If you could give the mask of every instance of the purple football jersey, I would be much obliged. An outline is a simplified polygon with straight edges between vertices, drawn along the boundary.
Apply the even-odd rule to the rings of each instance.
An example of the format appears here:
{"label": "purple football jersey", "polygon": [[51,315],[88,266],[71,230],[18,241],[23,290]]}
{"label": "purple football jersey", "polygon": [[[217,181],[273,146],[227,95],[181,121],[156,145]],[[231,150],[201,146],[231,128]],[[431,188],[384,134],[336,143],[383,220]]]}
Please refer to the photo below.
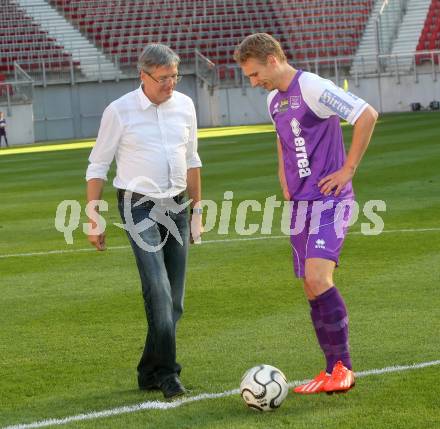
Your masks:
{"label": "purple football jersey", "polygon": [[[320,193],[318,182],[326,176],[340,169],[343,165],[346,158],[339,116],[353,125],[362,112],[368,105],[365,101],[338,87],[330,81],[322,78],[315,74],[298,70],[286,92],[275,90],[268,95],[268,103],[269,113],[274,123],[282,148],[286,180],[292,200],[298,201],[322,199],[324,196]],[[343,189],[338,198],[345,199],[354,197],[351,180]]]}

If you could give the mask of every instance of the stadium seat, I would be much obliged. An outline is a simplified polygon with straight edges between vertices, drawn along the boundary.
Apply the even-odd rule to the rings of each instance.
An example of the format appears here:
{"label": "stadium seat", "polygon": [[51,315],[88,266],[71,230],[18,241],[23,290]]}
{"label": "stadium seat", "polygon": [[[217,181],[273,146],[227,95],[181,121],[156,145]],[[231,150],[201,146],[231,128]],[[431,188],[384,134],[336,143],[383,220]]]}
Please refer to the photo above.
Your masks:
{"label": "stadium seat", "polygon": [[[211,60],[220,64],[234,64],[232,54],[235,47],[246,35],[256,32],[268,32],[281,41],[290,61],[301,61],[306,58],[331,57],[338,55],[352,55],[356,50],[373,5],[374,0],[356,0],[349,2],[342,8],[338,2],[322,2],[317,0],[299,1],[281,0],[275,4],[260,0],[238,0],[221,2],[210,0],[169,0],[164,3],[151,0],[127,0],[123,2],[98,0],[48,0],[88,38],[107,53],[119,57],[119,65],[133,67],[137,57],[126,54],[129,46],[139,52],[144,44],[150,42],[159,42],[168,44],[179,53],[196,48]],[[311,40],[310,46],[303,45],[306,40]],[[338,46],[328,42],[338,40]],[[225,73],[224,78],[230,78],[231,74]]]}
{"label": "stadium seat", "polygon": [[[419,52],[429,50],[440,50],[440,0],[432,0],[428,12],[416,49]],[[421,65],[424,62],[430,62],[434,61],[435,64],[439,64],[439,54],[432,55],[428,53],[417,53],[415,59],[417,65]]]}
{"label": "stadium seat", "polygon": [[[26,15],[25,10],[20,8],[18,3],[7,0],[8,1],[2,2],[2,8],[0,8],[0,44],[1,70],[3,73],[10,74],[14,72],[14,62],[16,62],[25,70],[35,70],[45,66],[47,72],[58,71],[65,66],[66,71],[70,70],[70,64],[71,56],[52,38],[41,27],[38,23],[34,22],[32,18]],[[56,61],[61,57],[67,57],[65,62],[61,65]]]}

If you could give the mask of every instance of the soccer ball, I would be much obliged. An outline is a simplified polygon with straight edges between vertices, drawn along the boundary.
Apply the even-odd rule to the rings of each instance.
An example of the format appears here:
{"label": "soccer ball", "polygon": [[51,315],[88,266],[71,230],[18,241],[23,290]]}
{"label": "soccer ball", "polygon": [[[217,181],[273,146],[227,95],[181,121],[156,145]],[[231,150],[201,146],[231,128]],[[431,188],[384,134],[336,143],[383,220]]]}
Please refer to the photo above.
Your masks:
{"label": "soccer ball", "polygon": [[268,411],[273,410],[279,407],[287,396],[288,390],[287,381],[285,375],[278,369],[269,365],[263,364],[250,369],[243,375],[240,386],[240,394],[248,407],[262,411]]}

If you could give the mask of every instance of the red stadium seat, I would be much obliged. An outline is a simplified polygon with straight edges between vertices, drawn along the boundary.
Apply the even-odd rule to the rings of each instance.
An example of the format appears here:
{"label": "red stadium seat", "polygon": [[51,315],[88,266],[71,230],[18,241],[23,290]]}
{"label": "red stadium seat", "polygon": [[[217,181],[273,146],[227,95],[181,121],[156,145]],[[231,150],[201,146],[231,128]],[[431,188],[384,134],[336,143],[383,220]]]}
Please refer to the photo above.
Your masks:
{"label": "red stadium seat", "polygon": [[[60,57],[64,55],[70,59],[71,55],[63,51],[62,47],[42,29],[40,25],[32,20],[16,3],[6,1],[6,6],[2,4],[2,13],[0,13],[0,51],[1,55],[2,71],[8,73],[14,72],[14,61],[16,61],[26,70],[33,70],[41,67],[39,60]],[[51,62],[47,62],[47,71],[51,71],[52,67]],[[7,13],[3,10],[7,7]]]}
{"label": "red stadium seat", "polygon": [[[440,49],[440,0],[432,0],[419,40],[417,47],[417,51],[430,50],[436,50]],[[431,61],[433,57],[429,54],[416,54],[416,64],[420,64],[425,61]],[[435,64],[438,64],[438,55],[434,55],[434,60]]]}
{"label": "red stadium seat", "polygon": [[[168,44],[183,55],[186,50],[198,49],[204,55],[221,65],[234,64],[233,53],[235,46],[248,34],[262,31],[270,33],[280,40],[290,60],[299,61],[321,57],[325,58],[354,54],[373,6],[374,0],[354,0],[341,6],[339,2],[324,2],[313,0],[291,2],[283,1],[276,3],[260,0],[235,0],[231,2],[215,2],[211,0],[168,0],[164,2],[145,0],[106,1],[102,0],[47,0],[86,37],[108,54],[119,56],[119,64],[125,67],[133,67],[137,60],[137,56],[143,44],[154,41]],[[63,51],[46,33],[14,4],[7,2],[19,23],[12,19],[0,26],[1,51],[8,54],[5,66],[10,68],[14,51],[20,53],[17,58],[24,58],[22,54],[39,46],[37,50],[44,51],[36,58],[57,58],[64,58]],[[438,34],[438,7],[429,9],[429,32]],[[218,77],[233,79],[234,68],[228,67]],[[63,68],[71,58],[65,60],[47,67]],[[432,42],[426,37],[417,46],[423,49]],[[14,41],[4,43],[7,33],[14,34]]]}

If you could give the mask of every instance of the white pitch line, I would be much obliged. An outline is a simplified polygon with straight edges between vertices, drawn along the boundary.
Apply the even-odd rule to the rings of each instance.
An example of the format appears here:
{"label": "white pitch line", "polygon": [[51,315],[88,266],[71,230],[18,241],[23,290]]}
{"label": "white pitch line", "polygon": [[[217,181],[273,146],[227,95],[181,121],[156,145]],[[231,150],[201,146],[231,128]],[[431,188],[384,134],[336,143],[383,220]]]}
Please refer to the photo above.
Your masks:
{"label": "white pitch line", "polygon": [[[96,248],[90,247],[89,248],[69,249],[65,249],[37,252],[20,253],[0,255],[0,259],[19,257],[44,256],[51,255],[86,252],[95,252]],[[229,242],[250,241],[260,240],[277,239],[287,238],[289,235],[277,235],[273,236],[267,235],[269,236],[257,237],[235,238],[212,240],[204,240],[201,244],[225,243]],[[380,233],[412,233],[440,231],[440,228],[421,228],[419,229],[405,229],[385,230]],[[108,250],[117,250],[130,248],[129,244],[119,246],[111,246],[106,249]],[[359,235],[364,234],[360,231],[355,231],[351,232],[348,232],[348,235]],[[365,234],[367,236],[371,236],[366,234]]]}
{"label": "white pitch line", "polygon": [[[56,250],[37,252],[20,253],[12,254],[0,255],[0,259],[4,258],[4,259],[8,258],[19,257],[42,256],[61,254],[76,253],[85,252],[96,251],[96,249],[92,247],[87,248],[73,249]],[[107,248],[110,250],[115,250],[128,248],[131,246],[125,245],[120,246],[114,246]]]}
{"label": "white pitch line", "polygon": [[[239,388],[218,393],[205,393],[169,402],[159,401],[149,401],[129,406],[124,406],[102,411],[97,411],[81,414],[60,419],[49,419],[31,423],[27,423],[3,427],[2,429],[25,429],[38,428],[52,426],[58,426],[77,421],[91,420],[136,412],[144,410],[164,410],[176,408],[189,403],[212,399],[222,398],[234,395],[239,394]],[[440,365],[440,360],[436,360],[417,364],[393,366],[357,372],[355,377],[364,377],[372,375],[376,375],[420,369],[432,366]],[[289,383],[289,388],[311,381],[309,380],[304,380],[300,381],[294,381]]]}

